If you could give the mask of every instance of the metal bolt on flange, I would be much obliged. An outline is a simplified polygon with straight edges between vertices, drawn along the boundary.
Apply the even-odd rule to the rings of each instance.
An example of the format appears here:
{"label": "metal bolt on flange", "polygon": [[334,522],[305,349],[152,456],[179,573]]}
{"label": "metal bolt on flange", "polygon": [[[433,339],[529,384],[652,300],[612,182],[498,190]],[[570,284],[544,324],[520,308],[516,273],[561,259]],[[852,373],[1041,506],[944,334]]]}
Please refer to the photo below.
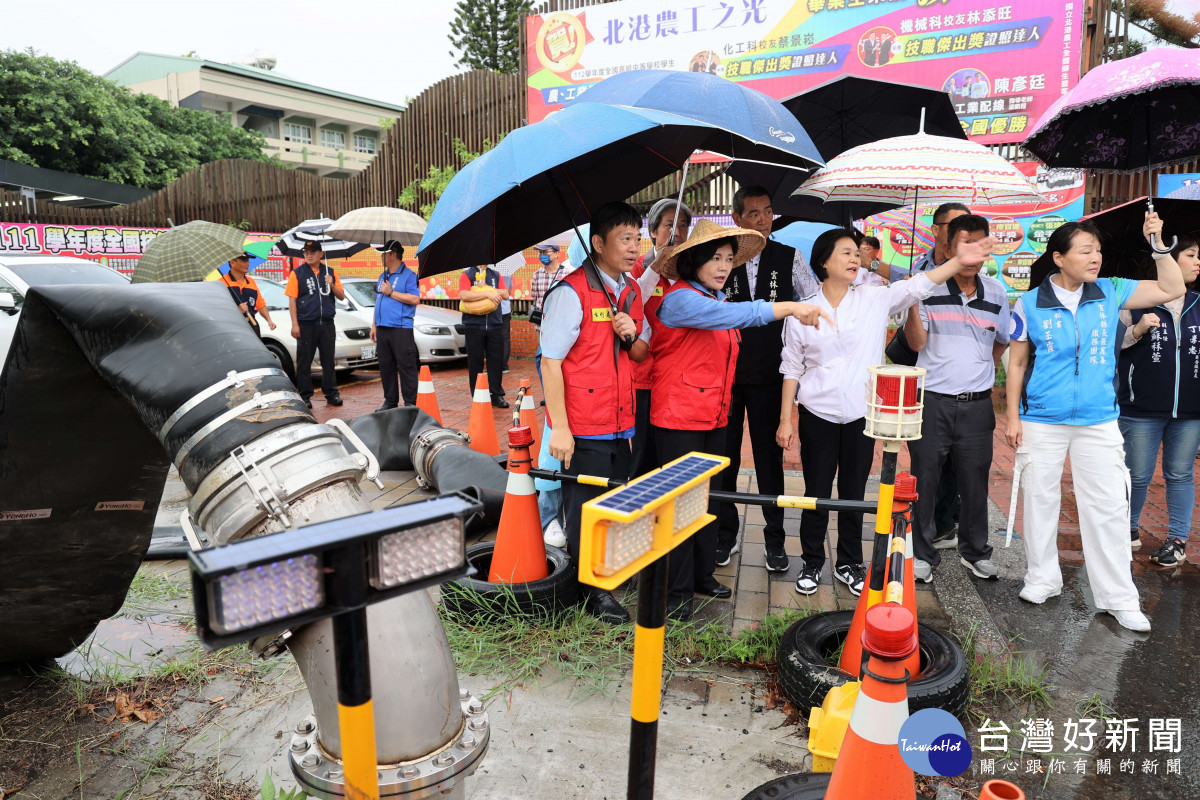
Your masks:
{"label": "metal bolt on flange", "polygon": [[310,744],[307,739],[299,738],[294,738],[291,743],[291,750],[295,752],[303,752],[310,748]]}
{"label": "metal bolt on flange", "polygon": [[344,773],[340,770],[335,769],[329,772],[329,778],[332,780],[340,780]]}
{"label": "metal bolt on flange", "polygon": [[482,717],[471,719],[469,724],[469,728],[474,731],[480,731],[486,729],[488,724],[486,719]]}
{"label": "metal bolt on flange", "polygon": [[465,701],[469,699],[471,695],[469,690],[465,689],[460,689],[460,700]]}
{"label": "metal bolt on flange", "polygon": [[466,733],[462,738],[460,742],[461,746],[468,749],[473,748],[477,742],[476,738],[470,733]]}
{"label": "metal bolt on flange", "polygon": [[319,757],[315,754],[309,754],[304,757],[301,762],[304,766],[309,767],[315,767],[319,762]]}
{"label": "metal bolt on flange", "polygon": [[454,761],[454,756],[449,752],[438,755],[433,762],[435,766],[450,766]]}
{"label": "metal bolt on flange", "polygon": [[484,705],[482,701],[478,699],[472,699],[468,705],[468,711],[472,714],[478,714],[484,711]]}
{"label": "metal bolt on flange", "polygon": [[402,767],[399,771],[399,774],[404,778],[413,778],[419,773],[419,769],[414,766],[411,765]]}
{"label": "metal bolt on flange", "polygon": [[296,725],[296,731],[303,734],[307,734],[312,732],[314,728],[314,724],[312,720],[306,718]]}

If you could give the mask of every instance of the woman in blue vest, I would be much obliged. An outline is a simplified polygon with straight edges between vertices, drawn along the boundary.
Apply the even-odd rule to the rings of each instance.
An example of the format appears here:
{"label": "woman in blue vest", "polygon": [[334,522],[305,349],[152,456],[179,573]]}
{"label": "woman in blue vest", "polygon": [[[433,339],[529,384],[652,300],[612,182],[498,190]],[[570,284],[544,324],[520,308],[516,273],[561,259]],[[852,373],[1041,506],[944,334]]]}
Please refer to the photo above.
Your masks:
{"label": "woman in blue vest", "polygon": [[1127,326],[1118,363],[1120,416],[1119,425],[1125,444],[1126,463],[1131,473],[1130,519],[1131,541],[1140,544],[1139,521],[1161,445],[1169,524],[1166,541],[1150,559],[1162,566],[1175,566],[1184,561],[1195,501],[1194,468],[1200,444],[1200,294],[1195,287],[1200,270],[1200,249],[1195,235],[1182,235],[1172,253],[1189,288],[1182,297],[1148,310],[1120,311],[1120,320]]}
{"label": "woman in blue vest", "polygon": [[[1046,246],[1059,270],[1020,298],[1013,309],[1013,329],[1007,377],[1007,440],[1015,448],[1025,445],[1031,458],[1024,472],[1024,516],[1027,569],[1020,598],[1038,605],[1061,593],[1063,583],[1058,557],[1057,538],[1063,464],[1069,452],[1084,558],[1095,603],[1129,630],[1148,631],[1151,623],[1142,612],[1131,572],[1131,552],[1126,535],[1129,473],[1125,467],[1115,388],[1115,351],[1119,311],[1150,308],[1183,296],[1185,286],[1178,266],[1170,254],[1156,255],[1158,281],[1099,278],[1101,259],[1099,231],[1089,222],[1068,222],[1054,232]],[[1156,214],[1148,214],[1143,229],[1148,240],[1164,226]]]}

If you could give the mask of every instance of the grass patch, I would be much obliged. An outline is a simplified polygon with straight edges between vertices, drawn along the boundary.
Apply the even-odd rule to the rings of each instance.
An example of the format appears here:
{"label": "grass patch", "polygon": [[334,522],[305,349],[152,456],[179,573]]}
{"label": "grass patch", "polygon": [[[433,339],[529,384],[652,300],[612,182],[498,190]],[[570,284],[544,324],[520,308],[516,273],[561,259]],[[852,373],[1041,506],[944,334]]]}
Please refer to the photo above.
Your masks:
{"label": "grass patch", "polygon": [[[489,698],[528,684],[552,685],[563,680],[573,680],[582,696],[609,691],[625,677],[632,663],[634,633],[632,625],[612,626],[575,607],[553,611],[537,619],[512,611],[512,600],[499,599],[485,616],[468,618],[439,608],[458,670],[490,676],[500,681],[485,694]],[[721,664],[744,666],[773,664],[779,640],[786,627],[808,612],[791,611],[781,615],[769,615],[755,628],[735,636],[721,623],[694,620],[684,623],[668,622],[665,643],[664,667],[669,675],[678,670]],[[486,607],[488,601],[478,595],[471,599]]]}
{"label": "grass patch", "polygon": [[1019,655],[1011,652],[993,653],[977,647],[976,630],[973,626],[963,643],[963,651],[968,661],[971,685],[971,694],[966,713],[970,722],[979,723],[1004,707],[1047,708],[1051,703],[1045,669],[1036,668]]}
{"label": "grass patch", "polygon": [[191,585],[177,583],[168,577],[142,569],[136,574],[131,584],[126,597],[126,604],[143,608],[156,603],[164,603],[191,597]]}

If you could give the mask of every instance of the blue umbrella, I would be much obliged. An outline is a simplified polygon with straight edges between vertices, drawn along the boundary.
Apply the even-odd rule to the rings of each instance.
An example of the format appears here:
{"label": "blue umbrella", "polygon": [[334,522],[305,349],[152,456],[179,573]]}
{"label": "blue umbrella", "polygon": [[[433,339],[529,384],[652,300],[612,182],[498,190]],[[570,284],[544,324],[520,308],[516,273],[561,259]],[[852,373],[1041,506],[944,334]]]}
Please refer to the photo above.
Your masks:
{"label": "blue umbrella", "polygon": [[813,245],[816,239],[821,233],[838,228],[839,226],[815,222],[796,221],[789,224],[773,232],[771,238],[800,252],[811,261],[811,254]]}
{"label": "blue umbrella", "polygon": [[655,181],[679,169],[696,149],[737,153],[761,160],[781,157],[779,149],[757,144],[727,130],[660,111],[578,102],[537,123],[512,131],[493,149],[469,163],[449,182],[431,216],[417,254],[422,277],[476,265],[492,263],[589,219],[593,211],[604,203],[624,200]]}
{"label": "blue umbrella", "polygon": [[761,92],[708,73],[665,70],[634,70],[610,77],[591,87],[574,104],[599,103],[662,111],[703,122],[733,132],[747,141],[776,150],[774,156],[763,157],[745,152],[716,151],[737,160],[747,159],[805,167],[824,166],[824,161],[800,121],[778,101]]}

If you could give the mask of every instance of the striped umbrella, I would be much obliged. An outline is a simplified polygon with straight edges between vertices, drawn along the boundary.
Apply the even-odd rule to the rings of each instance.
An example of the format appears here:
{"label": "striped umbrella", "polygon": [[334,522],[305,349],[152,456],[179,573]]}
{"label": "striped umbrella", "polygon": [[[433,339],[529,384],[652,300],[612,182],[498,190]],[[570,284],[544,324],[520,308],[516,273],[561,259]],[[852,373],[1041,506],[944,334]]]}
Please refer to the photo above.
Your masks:
{"label": "striped umbrella", "polygon": [[[900,208],[870,216],[864,219],[864,226],[870,228],[879,228],[887,230],[901,230],[908,234],[912,234],[912,221],[914,217],[914,209],[908,208]],[[915,245],[918,251],[931,249],[934,245],[935,235],[933,229],[918,219],[915,231]]]}
{"label": "striped umbrella", "polygon": [[912,135],[893,137],[855,147],[834,158],[801,185],[794,194],[815,196],[827,201],[890,202],[907,205],[920,201],[935,203],[959,201],[971,204],[1009,204],[1046,202],[1029,179],[1008,161],[978,143],[919,133]]}
{"label": "striped umbrella", "polygon": [[283,256],[302,258],[304,243],[309,242],[321,242],[325,258],[330,259],[346,258],[367,248],[370,243],[346,241],[329,236],[324,232],[334,223],[331,219],[323,217],[304,221],[284,233],[275,245]]}
{"label": "striped umbrella", "polygon": [[402,209],[376,206],[357,209],[341,216],[324,231],[327,236],[354,242],[374,244],[382,244],[390,240],[396,240],[406,247],[418,245],[426,227],[426,221],[416,214]]}
{"label": "striped umbrella", "polygon": [[132,283],[202,281],[222,264],[242,253],[246,233],[233,227],[200,220],[196,220],[172,228],[152,240],[139,260],[131,280]]}

